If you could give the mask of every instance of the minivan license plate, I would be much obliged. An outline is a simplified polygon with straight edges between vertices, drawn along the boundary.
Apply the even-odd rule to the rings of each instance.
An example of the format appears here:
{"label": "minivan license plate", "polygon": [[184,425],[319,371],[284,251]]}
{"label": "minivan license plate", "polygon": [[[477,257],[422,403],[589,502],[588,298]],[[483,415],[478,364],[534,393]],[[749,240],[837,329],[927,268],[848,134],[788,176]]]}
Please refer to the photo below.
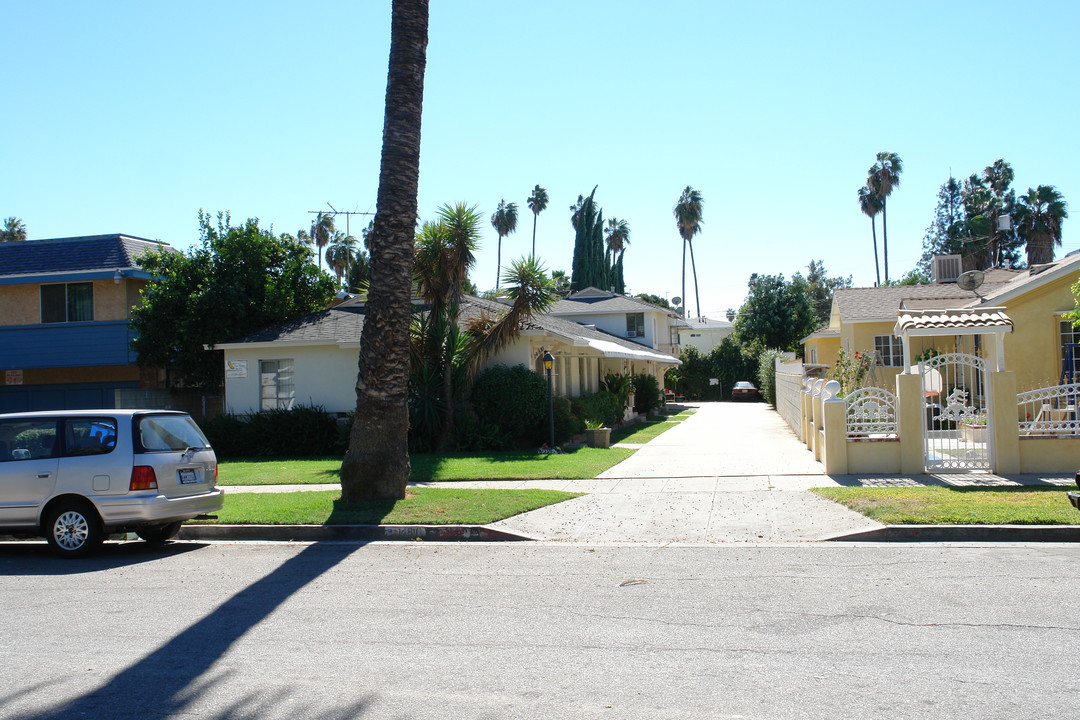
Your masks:
{"label": "minivan license plate", "polygon": [[178,471],[179,475],[179,484],[194,484],[198,483],[198,478],[195,469],[181,469]]}

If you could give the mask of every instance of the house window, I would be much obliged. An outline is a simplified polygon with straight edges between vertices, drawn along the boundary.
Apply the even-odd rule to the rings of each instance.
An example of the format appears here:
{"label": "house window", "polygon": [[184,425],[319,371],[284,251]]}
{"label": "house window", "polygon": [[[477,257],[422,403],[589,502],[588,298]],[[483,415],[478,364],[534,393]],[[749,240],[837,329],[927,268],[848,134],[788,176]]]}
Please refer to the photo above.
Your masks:
{"label": "house window", "polygon": [[626,323],[627,337],[631,338],[640,337],[644,337],[645,333],[644,313],[630,313],[626,315]]}
{"label": "house window", "polygon": [[880,335],[875,337],[875,348],[881,365],[889,367],[898,367],[903,365],[903,348],[902,339],[889,335]]}
{"label": "house window", "polygon": [[41,323],[49,323],[93,321],[93,285],[90,281],[82,283],[74,283],[42,285],[40,289]]}
{"label": "house window", "polygon": [[266,360],[260,361],[261,392],[260,397],[260,410],[292,409],[295,397],[293,359],[284,360]]}
{"label": "house window", "polygon": [[[1068,357],[1069,344],[1074,343],[1080,343],[1080,328],[1074,327],[1071,320],[1063,319],[1060,323],[1061,348],[1062,368],[1067,371],[1070,369],[1066,364]],[[1076,382],[1080,381],[1080,347],[1073,346],[1072,366],[1071,369],[1073,377],[1071,382]]]}

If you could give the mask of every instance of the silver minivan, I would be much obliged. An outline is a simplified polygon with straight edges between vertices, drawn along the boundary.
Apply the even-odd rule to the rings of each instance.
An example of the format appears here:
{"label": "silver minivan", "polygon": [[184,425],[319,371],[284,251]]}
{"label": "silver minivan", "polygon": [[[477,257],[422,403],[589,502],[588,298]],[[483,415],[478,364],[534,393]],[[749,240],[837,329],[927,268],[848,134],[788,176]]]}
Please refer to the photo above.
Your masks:
{"label": "silver minivan", "polygon": [[0,414],[0,534],[31,537],[43,535],[55,553],[70,558],[92,553],[109,533],[134,532],[147,542],[162,542],[176,535],[183,521],[221,509],[224,491],[216,487],[218,461],[204,434],[187,413],[160,410],[81,410]]}

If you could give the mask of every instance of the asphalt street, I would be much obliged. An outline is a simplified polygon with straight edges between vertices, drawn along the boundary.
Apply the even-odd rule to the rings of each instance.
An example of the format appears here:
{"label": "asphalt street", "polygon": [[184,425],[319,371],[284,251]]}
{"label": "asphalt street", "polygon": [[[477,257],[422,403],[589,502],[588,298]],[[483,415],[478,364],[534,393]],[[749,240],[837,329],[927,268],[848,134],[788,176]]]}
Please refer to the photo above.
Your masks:
{"label": "asphalt street", "polygon": [[108,545],[99,556],[78,562],[53,559],[41,544],[0,543],[0,653],[0,718],[28,720],[63,718],[208,718],[219,719],[334,718],[985,718],[1076,717],[1080,637],[1075,546],[831,545],[827,544],[678,546],[646,545],[372,543],[368,544],[173,543],[161,548],[133,542]]}

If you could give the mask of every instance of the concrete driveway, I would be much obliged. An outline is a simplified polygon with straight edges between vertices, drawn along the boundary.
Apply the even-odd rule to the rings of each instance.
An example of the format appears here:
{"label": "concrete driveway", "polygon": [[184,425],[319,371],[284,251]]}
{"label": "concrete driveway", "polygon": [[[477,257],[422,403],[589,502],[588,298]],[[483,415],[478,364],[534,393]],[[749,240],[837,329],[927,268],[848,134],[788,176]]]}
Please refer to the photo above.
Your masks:
{"label": "concrete driveway", "polygon": [[520,487],[547,487],[588,492],[586,496],[511,518],[493,526],[540,539],[583,542],[709,543],[739,541],[812,541],[882,527],[861,515],[806,491],[809,487],[835,485],[780,417],[763,403],[705,403],[692,405],[697,412],[594,480],[522,482]]}

